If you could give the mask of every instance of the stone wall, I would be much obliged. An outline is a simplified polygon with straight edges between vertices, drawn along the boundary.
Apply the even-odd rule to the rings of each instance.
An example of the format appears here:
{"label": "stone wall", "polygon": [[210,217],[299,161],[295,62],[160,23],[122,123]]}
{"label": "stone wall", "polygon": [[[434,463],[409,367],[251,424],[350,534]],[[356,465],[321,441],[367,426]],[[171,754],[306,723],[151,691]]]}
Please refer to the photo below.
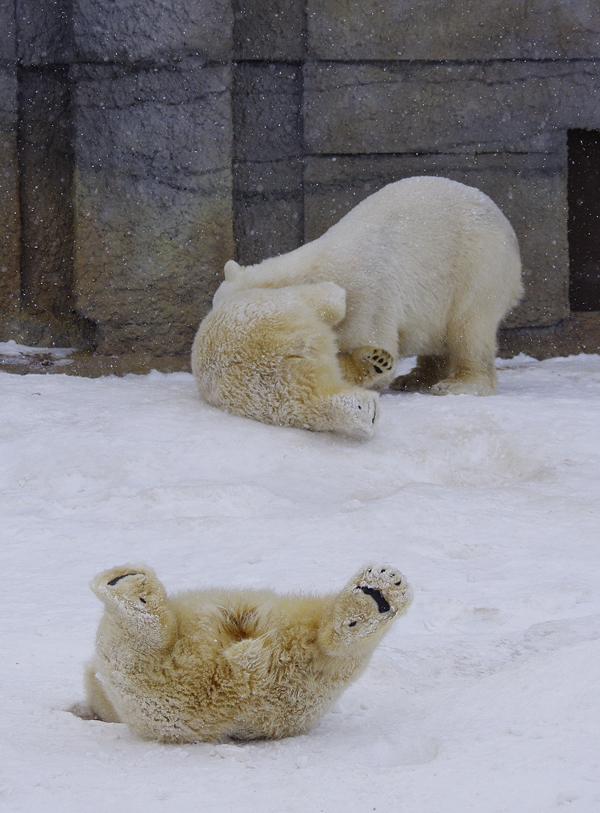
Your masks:
{"label": "stone wall", "polygon": [[0,244],[0,339],[13,338],[32,344],[72,344],[106,355],[185,356],[229,257],[249,264],[318,236],[364,197],[389,182],[415,174],[442,174],[483,189],[512,220],[522,247],[526,297],[505,324],[502,342],[505,351],[525,350],[539,355],[597,349],[598,314],[574,315],[569,307],[568,180],[567,132],[574,129],[600,130],[600,7],[586,0],[437,1],[255,0],[11,0],[0,8],[0,206],[4,227]]}
{"label": "stone wall", "polygon": [[0,8],[0,221],[2,228],[0,235],[0,314],[8,329],[14,328],[19,311],[20,291],[20,224],[18,184],[17,137],[18,111],[17,104],[16,35],[14,13],[5,3]]}

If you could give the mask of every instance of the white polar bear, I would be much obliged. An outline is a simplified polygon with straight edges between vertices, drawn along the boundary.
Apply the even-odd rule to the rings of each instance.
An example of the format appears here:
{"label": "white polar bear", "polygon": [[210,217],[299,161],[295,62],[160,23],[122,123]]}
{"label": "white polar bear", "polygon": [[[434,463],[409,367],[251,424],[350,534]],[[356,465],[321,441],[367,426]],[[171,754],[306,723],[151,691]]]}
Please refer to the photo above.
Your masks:
{"label": "white polar bear", "polygon": [[[289,253],[243,268],[231,260],[225,267],[225,279],[216,292],[211,311],[200,325],[192,350],[192,367],[202,396],[211,404],[266,422],[356,434],[371,432],[377,412],[375,389],[426,390],[439,395],[449,393],[492,394],[496,386],[495,358],[497,325],[522,295],[520,254],[512,226],[491,199],[478,190],[444,178],[416,177],[394,182],[364,200],[321,237]],[[417,355],[416,368],[393,381],[396,358]]]}
{"label": "white polar bear", "polygon": [[217,741],[229,737],[242,740],[285,737],[305,732],[329,709],[343,690],[360,674],[395,616],[405,613],[413,597],[405,578],[391,566],[369,566],[360,571],[341,592],[331,595],[279,595],[269,591],[215,589],[183,593],[169,598],[151,568],[126,564],[97,575],[90,586],[106,607],[97,632],[95,659],[86,667],[87,715],[108,722],[125,722],[140,736],[167,742]]}

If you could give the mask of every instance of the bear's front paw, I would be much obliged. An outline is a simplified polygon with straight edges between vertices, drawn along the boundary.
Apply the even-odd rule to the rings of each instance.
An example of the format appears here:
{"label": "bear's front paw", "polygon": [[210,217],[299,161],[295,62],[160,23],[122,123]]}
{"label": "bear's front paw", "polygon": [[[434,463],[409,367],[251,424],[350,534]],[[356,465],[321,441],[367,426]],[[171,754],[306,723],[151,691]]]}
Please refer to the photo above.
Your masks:
{"label": "bear's front paw", "polygon": [[342,373],[346,380],[362,386],[379,385],[381,378],[393,370],[395,363],[393,355],[386,350],[369,346],[364,346],[347,353],[340,353],[338,357]]}
{"label": "bear's front paw", "polygon": [[394,366],[394,358],[387,350],[374,348],[361,348],[364,352],[361,358],[362,362],[371,372],[372,377],[381,375],[391,370]]}

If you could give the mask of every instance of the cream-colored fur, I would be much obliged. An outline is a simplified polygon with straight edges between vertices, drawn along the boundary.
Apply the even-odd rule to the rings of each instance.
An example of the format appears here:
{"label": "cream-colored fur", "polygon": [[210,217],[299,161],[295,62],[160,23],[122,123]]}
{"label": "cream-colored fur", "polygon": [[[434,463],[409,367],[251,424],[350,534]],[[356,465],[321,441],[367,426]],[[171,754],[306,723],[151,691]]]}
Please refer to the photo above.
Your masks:
{"label": "cream-colored fur", "polygon": [[167,742],[217,741],[227,737],[239,739],[278,738],[305,732],[329,709],[341,692],[362,672],[394,616],[405,613],[413,595],[403,576],[391,566],[364,567],[338,594],[322,596],[308,595],[281,595],[265,590],[210,590],[186,592],[169,598],[152,570],[144,565],[124,565],[97,575],[90,586],[106,607],[97,631],[95,659],[87,666],[85,682],[90,715],[108,722],[125,722],[141,736]]}
{"label": "cream-colored fur", "polygon": [[[192,349],[192,365],[202,396],[214,405],[267,422],[369,434],[376,414],[376,401],[366,402],[366,388],[422,389],[438,394],[454,393],[491,394],[496,388],[495,358],[497,325],[522,296],[519,249],[513,229],[496,205],[481,191],[444,178],[416,177],[392,183],[366,199],[318,239],[291,252],[245,268],[230,260],[225,267],[225,279],[214,296],[213,309],[201,324]],[[417,366],[410,374],[393,380],[396,359],[417,354]],[[326,409],[332,398],[343,401],[343,408]]]}
{"label": "cream-colored fur", "polygon": [[343,377],[337,357],[337,344],[331,325],[341,320],[345,312],[345,293],[337,284],[326,283],[292,286],[275,289],[258,288],[231,294],[222,304],[216,305],[203,321],[196,336],[192,351],[192,367],[201,393],[208,402],[239,415],[265,422],[323,431],[328,430],[357,435],[370,434],[376,418],[378,394],[348,383]]}

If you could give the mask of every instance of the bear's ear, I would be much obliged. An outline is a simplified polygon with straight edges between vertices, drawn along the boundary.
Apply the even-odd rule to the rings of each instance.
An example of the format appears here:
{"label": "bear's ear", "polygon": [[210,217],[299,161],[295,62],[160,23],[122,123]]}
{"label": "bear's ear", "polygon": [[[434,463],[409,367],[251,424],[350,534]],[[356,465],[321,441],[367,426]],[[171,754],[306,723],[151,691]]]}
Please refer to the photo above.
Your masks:
{"label": "bear's ear", "polygon": [[324,282],[299,286],[297,290],[301,290],[305,299],[310,305],[316,309],[322,319],[328,324],[334,325],[341,321],[344,317],[346,312],[346,294],[345,290],[336,284],[331,282]]}
{"label": "bear's ear", "polygon": [[229,281],[233,281],[244,269],[238,263],[233,260],[230,260],[225,264],[224,269],[225,280]]}

